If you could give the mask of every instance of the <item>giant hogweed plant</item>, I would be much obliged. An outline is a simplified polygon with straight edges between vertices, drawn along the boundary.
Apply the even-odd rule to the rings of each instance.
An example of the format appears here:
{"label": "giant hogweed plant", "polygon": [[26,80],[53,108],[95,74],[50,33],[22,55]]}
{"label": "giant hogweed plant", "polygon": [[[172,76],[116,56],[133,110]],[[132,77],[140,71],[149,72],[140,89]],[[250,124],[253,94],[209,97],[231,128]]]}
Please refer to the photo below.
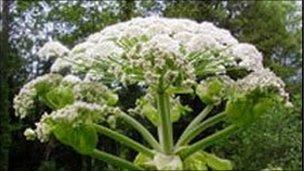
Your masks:
{"label": "giant hogweed plant", "polygon": [[[55,59],[50,72],[31,81],[24,86],[14,100],[14,106],[16,113],[21,119],[30,116],[41,115],[40,120],[35,124],[35,128],[27,128],[24,133],[28,140],[38,139],[42,142],[46,142],[53,138],[66,145],[71,147],[78,152],[123,168],[133,170],[205,170],[209,169],[222,170],[229,170],[233,168],[230,161],[204,151],[209,146],[257,120],[259,116],[277,104],[289,104],[288,95],[284,90],[284,82],[268,69],[263,67],[261,54],[250,44],[240,43],[226,30],[218,28],[211,23],[206,22],[200,23],[183,19],[151,18],[136,18],[129,21],[110,26],[99,32],[89,36],[85,42],[77,45],[70,50],[58,42],[49,42],[42,47],[38,54],[44,60]],[[191,112],[191,108],[181,103],[180,97],[185,94],[189,94],[193,97],[197,96],[206,107],[191,121],[179,138],[174,142],[174,131],[172,125]],[[99,133],[139,152],[133,162],[97,149],[98,137]],[[145,94],[137,99],[135,108],[126,109],[117,104],[121,100],[117,92],[130,85],[137,85]],[[117,131],[117,119],[126,123],[141,135],[146,144],[142,144]],[[226,127],[210,135],[205,135],[203,139],[195,140],[206,130],[221,122],[226,122]],[[145,118],[154,125],[158,136],[156,137],[142,124],[133,117],[139,115]],[[226,107],[216,115],[209,115],[220,104]],[[46,110],[43,114],[36,112],[37,105],[44,105]]]}

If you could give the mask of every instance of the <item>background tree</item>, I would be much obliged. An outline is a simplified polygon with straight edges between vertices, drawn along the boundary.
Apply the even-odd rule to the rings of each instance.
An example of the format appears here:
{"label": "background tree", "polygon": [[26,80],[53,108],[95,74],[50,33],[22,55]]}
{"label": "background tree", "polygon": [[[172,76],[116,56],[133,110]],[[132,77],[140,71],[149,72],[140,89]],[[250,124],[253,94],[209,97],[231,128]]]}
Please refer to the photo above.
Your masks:
{"label": "background tree", "polygon": [[0,77],[1,82],[0,85],[0,95],[1,93],[0,99],[2,103],[1,102],[0,111],[1,115],[0,136],[0,160],[1,170],[7,170],[8,166],[9,154],[10,135],[9,118],[9,103],[8,99],[9,95],[9,89],[7,81],[8,81],[8,70],[5,66],[7,63],[9,55],[8,33],[9,25],[8,13],[9,7],[9,3],[5,1],[3,3],[1,0],[1,17],[2,23],[1,38],[1,45],[0,66],[0,72],[1,70]]}

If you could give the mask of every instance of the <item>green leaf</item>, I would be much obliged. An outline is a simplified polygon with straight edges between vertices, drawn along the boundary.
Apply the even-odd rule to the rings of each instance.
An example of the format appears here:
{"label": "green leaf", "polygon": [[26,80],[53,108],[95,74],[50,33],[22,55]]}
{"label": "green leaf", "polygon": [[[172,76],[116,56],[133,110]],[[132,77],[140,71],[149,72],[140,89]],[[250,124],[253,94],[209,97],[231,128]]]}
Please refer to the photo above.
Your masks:
{"label": "green leaf", "polygon": [[107,95],[106,99],[107,105],[113,106],[114,105],[118,102],[119,99],[117,94],[115,94],[111,92],[106,92],[106,97]]}
{"label": "green leaf", "polygon": [[274,105],[273,100],[268,98],[263,98],[265,99],[261,99],[258,103],[254,105],[253,109],[252,109],[254,114],[259,116],[260,115],[267,112],[268,111],[270,107]]}
{"label": "green leaf", "polygon": [[206,156],[201,153],[202,152],[197,152],[190,156],[184,161],[183,162],[183,169],[186,170],[198,170],[207,171],[208,169],[206,165],[207,163],[205,157]]}
{"label": "green leaf", "polygon": [[158,124],[158,114],[156,109],[153,105],[148,102],[144,104],[143,103],[142,109],[143,110],[141,110],[144,116],[148,118],[149,122],[150,120],[156,127]]}
{"label": "green leaf", "polygon": [[63,108],[64,107],[69,104],[72,104],[74,101],[74,97],[72,89],[69,87],[58,87],[51,90],[51,91],[46,94],[46,99],[51,106],[50,107],[57,109]]}
{"label": "green leaf", "polygon": [[146,169],[149,170],[156,170],[156,167],[149,166],[147,163],[151,161],[153,159],[141,153],[139,153],[136,157],[134,161],[133,162],[135,165]]}
{"label": "green leaf", "polygon": [[225,88],[223,83],[217,78],[212,78],[210,79],[205,81],[197,86],[196,91],[197,94],[201,100],[203,102],[207,104],[214,104],[220,102],[220,101],[224,95],[224,90]]}
{"label": "green leaf", "polygon": [[231,162],[228,160],[219,158],[213,154],[205,153],[207,152],[202,152],[205,156],[206,162],[209,167],[215,170],[232,170],[233,167]]}
{"label": "green leaf", "polygon": [[36,91],[37,89],[37,94],[40,96],[45,96],[50,90],[54,88],[55,87],[51,85],[46,82],[42,82],[40,83],[36,85],[35,84]]}
{"label": "green leaf", "polygon": [[195,153],[187,158],[183,163],[183,169],[186,170],[208,170],[208,168],[211,168],[215,170],[232,170],[232,163],[228,160],[219,158],[213,154],[209,154],[209,153],[202,151],[198,151],[200,152]]}
{"label": "green leaf", "polygon": [[226,105],[225,113],[227,114],[228,118],[229,121],[242,126],[249,125],[255,121],[260,118],[261,115],[265,113],[273,107],[280,100],[277,95],[276,95],[272,92],[271,92],[257,88],[258,89],[252,90],[254,91],[240,93],[236,93],[230,97]]}
{"label": "green leaf", "polygon": [[177,103],[172,107],[172,110],[170,111],[171,115],[171,121],[173,122],[177,122],[180,118],[182,116],[187,114],[187,113],[192,111],[192,109],[190,107],[182,105],[183,104]]}
{"label": "green leaf", "polygon": [[245,95],[241,94],[239,95],[235,95],[229,99],[229,100],[226,105],[225,112],[227,115],[230,121],[237,124],[245,125],[253,120],[251,112],[251,109],[253,105],[251,100],[247,99]]}
{"label": "green leaf", "polygon": [[53,129],[53,133],[58,140],[62,143],[66,145],[70,146],[78,152],[82,154],[90,154],[95,148],[97,144],[98,140],[98,138],[96,130],[91,125],[79,124],[73,126],[72,124],[63,122],[59,122],[54,125]]}

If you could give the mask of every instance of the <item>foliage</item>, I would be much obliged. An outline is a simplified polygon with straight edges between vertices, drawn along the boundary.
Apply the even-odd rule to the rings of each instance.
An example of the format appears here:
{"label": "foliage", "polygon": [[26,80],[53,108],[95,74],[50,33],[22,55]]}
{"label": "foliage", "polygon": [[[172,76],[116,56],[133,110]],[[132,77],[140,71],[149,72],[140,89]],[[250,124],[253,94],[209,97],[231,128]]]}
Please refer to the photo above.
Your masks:
{"label": "foliage", "polygon": [[265,168],[269,165],[280,167],[284,170],[300,170],[301,166],[301,153],[298,152],[301,150],[301,108],[301,98],[300,94],[295,95],[293,100],[294,108],[292,109],[285,109],[279,106],[262,115],[260,120],[243,131],[239,132],[227,140],[223,141],[213,148],[211,150],[223,156],[228,156],[234,162],[235,168],[240,170],[257,169],[261,169]]}

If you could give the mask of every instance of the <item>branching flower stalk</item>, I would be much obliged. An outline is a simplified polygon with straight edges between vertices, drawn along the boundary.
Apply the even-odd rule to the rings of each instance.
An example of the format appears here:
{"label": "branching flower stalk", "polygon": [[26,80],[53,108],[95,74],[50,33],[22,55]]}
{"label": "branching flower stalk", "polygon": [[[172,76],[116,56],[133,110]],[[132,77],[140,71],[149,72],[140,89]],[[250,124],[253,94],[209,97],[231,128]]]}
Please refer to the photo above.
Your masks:
{"label": "branching flower stalk", "polygon": [[[87,155],[128,170],[205,170],[209,169],[218,170],[232,170],[232,164],[229,160],[220,158],[204,150],[211,145],[259,119],[261,115],[276,105],[291,105],[288,101],[288,95],[284,90],[284,82],[268,69],[263,67],[261,54],[254,46],[244,43],[240,43],[226,30],[218,28],[211,23],[206,22],[198,23],[191,20],[151,17],[147,18],[136,18],[126,22],[113,25],[88,37],[86,41],[77,45],[70,50],[58,42],[48,42],[38,53],[42,60],[56,59],[51,68],[51,72],[27,83],[14,98],[14,106],[17,116],[21,118],[41,116],[35,124],[35,128],[27,128],[24,132],[26,139],[31,140],[37,139],[44,143],[54,138],[63,144],[71,147],[80,154]],[[134,161],[129,161],[98,149],[99,133],[117,142],[138,152]],[[191,97],[198,97],[205,107],[188,125],[175,143],[173,125],[189,115],[195,115],[192,109],[181,101],[185,94]],[[136,100],[135,108],[127,108],[121,103],[124,99],[118,95],[129,85],[137,86],[139,91],[146,93]],[[120,125],[118,121],[122,121],[135,130],[141,135],[145,144],[136,141],[122,133],[125,125]],[[136,120],[135,115],[141,116],[153,124],[157,130],[158,137],[154,136],[146,126]],[[224,128],[210,135],[203,131],[218,125],[223,122]],[[39,105],[51,112],[33,113]],[[206,135],[201,140],[193,141],[202,134]],[[226,106],[219,111],[219,106]],[[214,114],[215,107],[219,113]]]}
{"label": "branching flower stalk", "polygon": [[[185,131],[180,137],[180,138],[176,144],[176,148],[177,148],[183,145],[187,144],[194,138],[202,132],[208,128],[225,119],[225,113],[220,113],[222,114],[217,114],[217,115],[210,118],[201,123],[198,123],[198,125],[192,127],[189,131],[185,130]],[[190,124],[189,125],[190,127]]]}
{"label": "branching flower stalk", "polygon": [[163,152],[166,154],[172,154],[173,148],[173,140],[172,123],[170,119],[170,107],[168,94],[165,91],[165,89],[163,85],[163,76],[161,76],[159,80],[159,86],[157,92],[157,107],[160,118],[160,120],[158,128],[159,132],[158,131],[160,143],[162,147]]}

